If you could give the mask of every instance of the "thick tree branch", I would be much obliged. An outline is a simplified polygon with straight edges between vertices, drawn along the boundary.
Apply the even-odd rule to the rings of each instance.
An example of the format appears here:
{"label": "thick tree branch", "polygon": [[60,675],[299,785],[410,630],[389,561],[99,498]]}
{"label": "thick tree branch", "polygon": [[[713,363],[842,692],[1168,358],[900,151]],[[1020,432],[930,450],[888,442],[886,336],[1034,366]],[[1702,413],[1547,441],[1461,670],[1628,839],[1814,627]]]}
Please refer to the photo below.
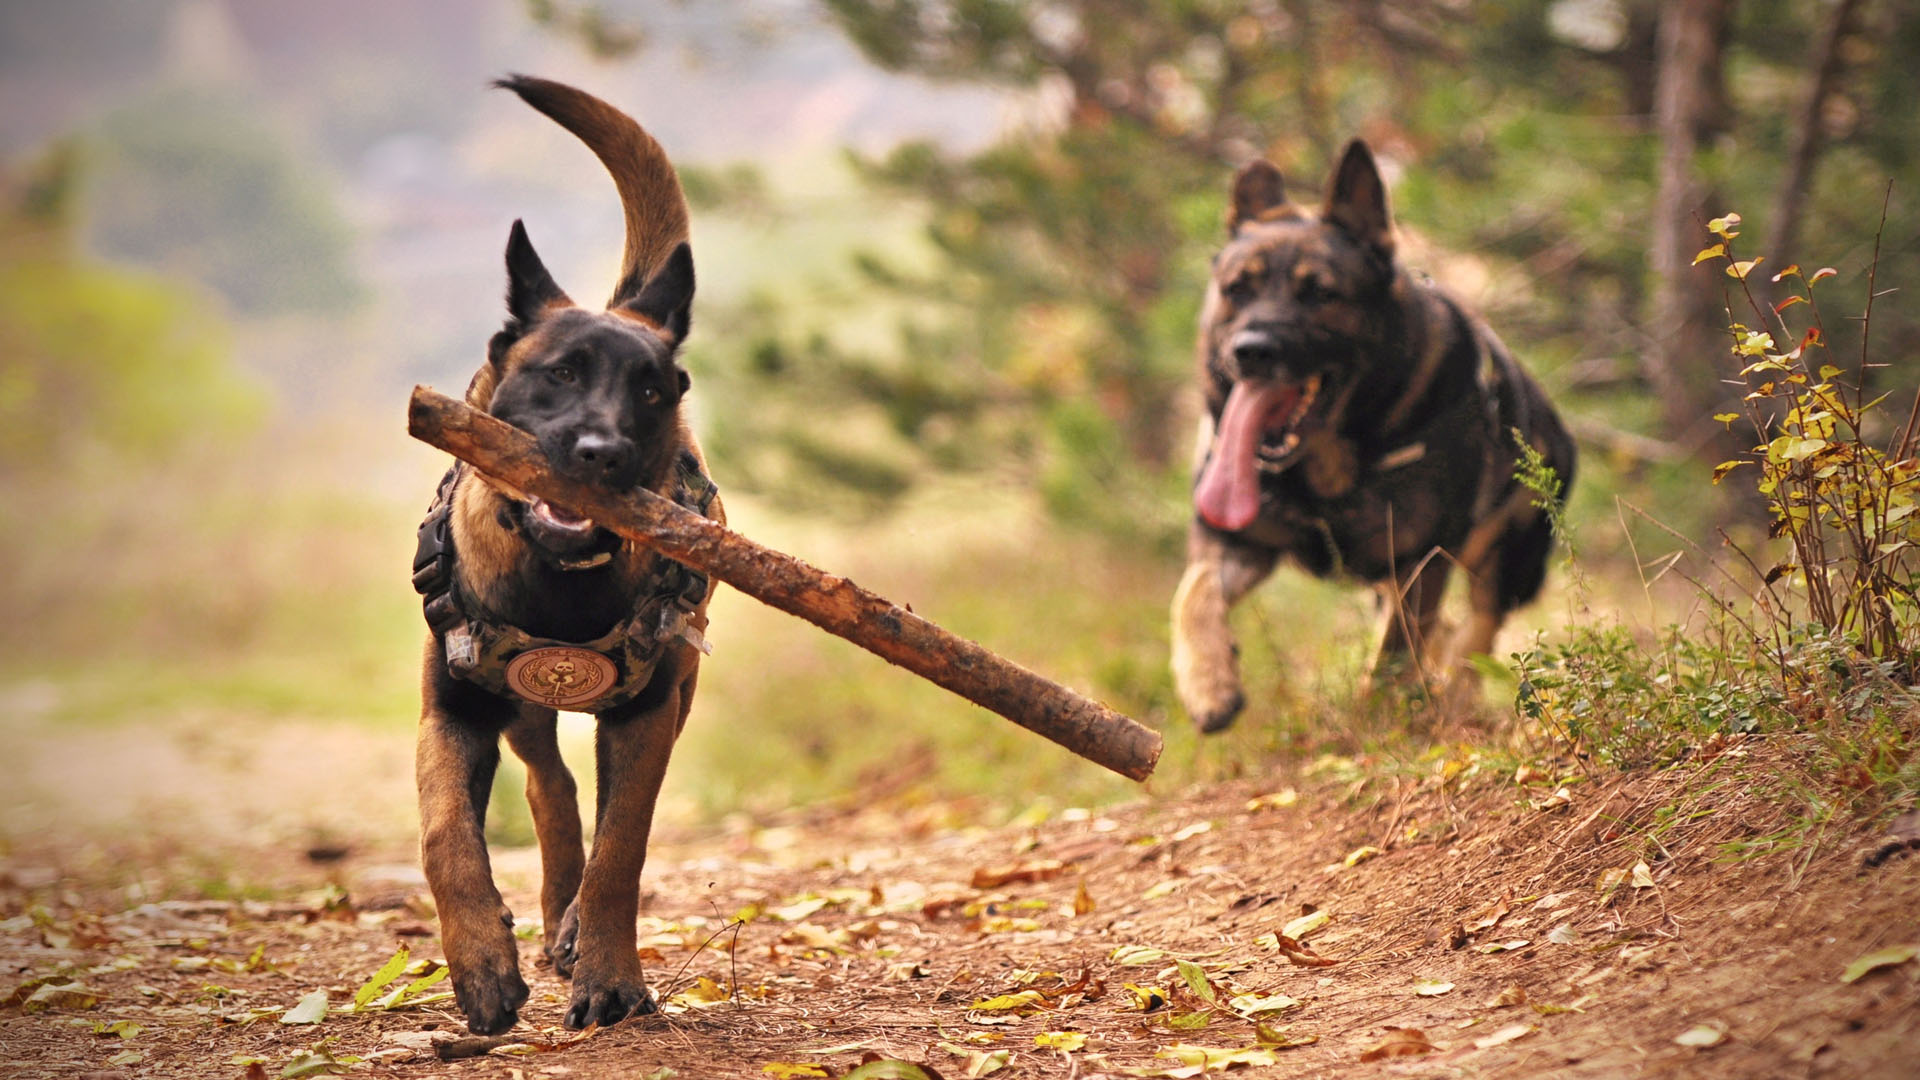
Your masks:
{"label": "thick tree branch", "polygon": [[766,548],[644,489],[618,496],[554,473],[531,435],[429,389],[417,386],[409,407],[409,433],[467,461],[503,487],[583,513],[615,533],[716,578],[765,603],[817,625],[1132,780],[1150,776],[1161,752],[1161,736],[1131,719],[955,635],[841,577],[828,574],[796,558]]}

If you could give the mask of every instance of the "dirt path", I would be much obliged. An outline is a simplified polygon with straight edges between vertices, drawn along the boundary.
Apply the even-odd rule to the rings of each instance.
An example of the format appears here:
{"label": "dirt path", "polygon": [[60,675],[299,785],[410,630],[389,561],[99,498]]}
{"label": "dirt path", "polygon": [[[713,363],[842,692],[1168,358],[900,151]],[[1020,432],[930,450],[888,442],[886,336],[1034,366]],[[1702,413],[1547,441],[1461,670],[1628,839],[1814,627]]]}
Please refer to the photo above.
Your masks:
{"label": "dirt path", "polygon": [[[1327,762],[1305,779],[1251,782],[996,830],[972,829],[942,805],[817,812],[782,824],[665,838],[652,855],[641,940],[650,980],[671,1011],[577,1039],[558,1028],[567,988],[522,945],[533,994],[511,1048],[442,1063],[433,1044],[464,1033],[448,1001],[352,1013],[353,994],[405,943],[417,959],[437,956],[434,926],[404,840],[389,832],[345,851],[252,847],[237,833],[227,861],[296,891],[336,880],[346,891],[287,900],[198,900],[176,874],[129,897],[125,860],[171,857],[95,835],[85,860],[52,827],[35,837],[16,834],[0,884],[0,958],[13,999],[0,1015],[0,1073],[10,1077],[318,1075],[331,1068],[405,1077],[746,1077],[843,1075],[868,1055],[924,1064],[928,1075],[1025,1077],[1184,1076],[1205,1047],[1234,1075],[1913,1077],[1920,1051],[1920,962],[1909,961],[1842,983],[1848,964],[1884,947],[1920,943],[1920,853],[1863,865],[1874,836],[1828,831],[1817,846],[1726,862],[1726,844],[1769,829],[1768,810],[1680,772],[1567,786],[1487,777],[1471,759],[1437,761],[1419,777],[1359,781],[1366,762]],[[497,864],[517,912],[537,911],[532,853],[507,849]],[[325,989],[330,1012],[316,1024],[285,1024],[283,1011]],[[1367,1052],[1397,1039],[1409,1053],[1363,1066]],[[1676,1043],[1690,1029],[1707,1048]]]}

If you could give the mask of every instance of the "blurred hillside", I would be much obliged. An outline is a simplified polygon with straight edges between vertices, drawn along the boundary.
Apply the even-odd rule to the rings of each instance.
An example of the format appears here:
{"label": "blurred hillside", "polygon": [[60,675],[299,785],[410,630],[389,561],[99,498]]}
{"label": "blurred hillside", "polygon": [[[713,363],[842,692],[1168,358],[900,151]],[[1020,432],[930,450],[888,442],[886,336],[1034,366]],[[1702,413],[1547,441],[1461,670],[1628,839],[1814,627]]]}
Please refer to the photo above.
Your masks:
{"label": "blurred hillside", "polygon": [[[503,72],[522,70],[577,82],[629,107],[688,165],[758,161],[781,190],[812,190],[833,176],[840,147],[885,148],[912,136],[977,146],[998,128],[1000,93],[940,87],[879,73],[804,5],[609,4],[609,16],[645,24],[644,46],[629,60],[598,64],[571,40],[536,27],[522,1],[306,4],[271,0],[175,0],[132,8],[107,0],[65,4],[7,3],[0,12],[0,153],[17,159],[56,138],[75,138],[87,149],[89,194],[83,226],[88,251],[208,285],[243,323],[242,365],[267,374],[301,404],[338,397],[381,401],[416,381],[463,385],[498,317],[499,262],[508,223],[522,215],[556,275],[589,294],[607,286],[618,257],[619,209],[598,164],[544,120],[484,85]],[[789,268],[727,257],[727,249],[759,246],[764,228],[701,244],[706,267],[771,276]],[[749,287],[754,274],[703,272],[703,297],[721,301]]]}

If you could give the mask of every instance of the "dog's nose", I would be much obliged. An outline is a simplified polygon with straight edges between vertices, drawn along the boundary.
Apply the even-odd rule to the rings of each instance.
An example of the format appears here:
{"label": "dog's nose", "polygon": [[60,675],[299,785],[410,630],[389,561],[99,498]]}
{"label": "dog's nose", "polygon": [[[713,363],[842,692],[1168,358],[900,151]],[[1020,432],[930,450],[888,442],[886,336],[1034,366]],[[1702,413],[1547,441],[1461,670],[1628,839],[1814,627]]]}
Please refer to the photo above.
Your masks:
{"label": "dog's nose", "polygon": [[631,468],[635,453],[633,443],[629,440],[610,435],[590,432],[578,436],[573,444],[572,461],[579,472],[597,481],[617,481]]}
{"label": "dog's nose", "polygon": [[1278,367],[1282,358],[1278,341],[1268,332],[1254,330],[1242,330],[1229,341],[1229,348],[1242,375],[1261,375],[1270,373]]}

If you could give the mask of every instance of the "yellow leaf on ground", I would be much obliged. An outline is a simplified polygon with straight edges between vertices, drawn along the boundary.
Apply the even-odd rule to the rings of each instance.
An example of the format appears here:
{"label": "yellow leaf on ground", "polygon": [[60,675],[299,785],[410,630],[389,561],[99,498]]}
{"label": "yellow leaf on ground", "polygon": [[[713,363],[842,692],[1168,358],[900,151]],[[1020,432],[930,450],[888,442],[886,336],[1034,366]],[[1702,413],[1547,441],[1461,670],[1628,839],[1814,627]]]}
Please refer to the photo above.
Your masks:
{"label": "yellow leaf on ground", "polygon": [[1305,914],[1287,923],[1280,932],[1281,936],[1295,939],[1297,941],[1302,940],[1309,934],[1325,926],[1332,918],[1331,914],[1323,909]]}
{"label": "yellow leaf on ground", "polygon": [[1115,948],[1110,955],[1111,961],[1124,966],[1138,966],[1158,962],[1168,955],[1165,950],[1140,945],[1123,945]]}
{"label": "yellow leaf on ground", "polygon": [[1045,1000],[1044,996],[1039,990],[1025,990],[1014,994],[1002,995],[977,1001],[968,1007],[973,1011],[1005,1011],[1044,1006]]}
{"label": "yellow leaf on ground", "polygon": [[1299,802],[1299,793],[1294,788],[1287,788],[1280,791],[1257,796],[1247,802],[1246,809],[1249,813],[1291,807]]}
{"label": "yellow leaf on ground", "polygon": [[1245,1065],[1277,1065],[1277,1058],[1271,1050],[1259,1047],[1239,1048],[1223,1048],[1178,1044],[1171,1044],[1157,1052],[1156,1057],[1166,1058],[1190,1065],[1199,1065],[1207,1069]]}
{"label": "yellow leaf on ground", "polygon": [[1381,855],[1385,854],[1385,850],[1370,844],[1356,849],[1348,854],[1343,860],[1343,866],[1352,867],[1360,863]]}
{"label": "yellow leaf on ground", "polygon": [[1846,968],[1841,977],[1842,982],[1851,983],[1878,969],[1902,964],[1920,955],[1920,944],[1911,943],[1887,947],[1865,955],[1857,959]]}

